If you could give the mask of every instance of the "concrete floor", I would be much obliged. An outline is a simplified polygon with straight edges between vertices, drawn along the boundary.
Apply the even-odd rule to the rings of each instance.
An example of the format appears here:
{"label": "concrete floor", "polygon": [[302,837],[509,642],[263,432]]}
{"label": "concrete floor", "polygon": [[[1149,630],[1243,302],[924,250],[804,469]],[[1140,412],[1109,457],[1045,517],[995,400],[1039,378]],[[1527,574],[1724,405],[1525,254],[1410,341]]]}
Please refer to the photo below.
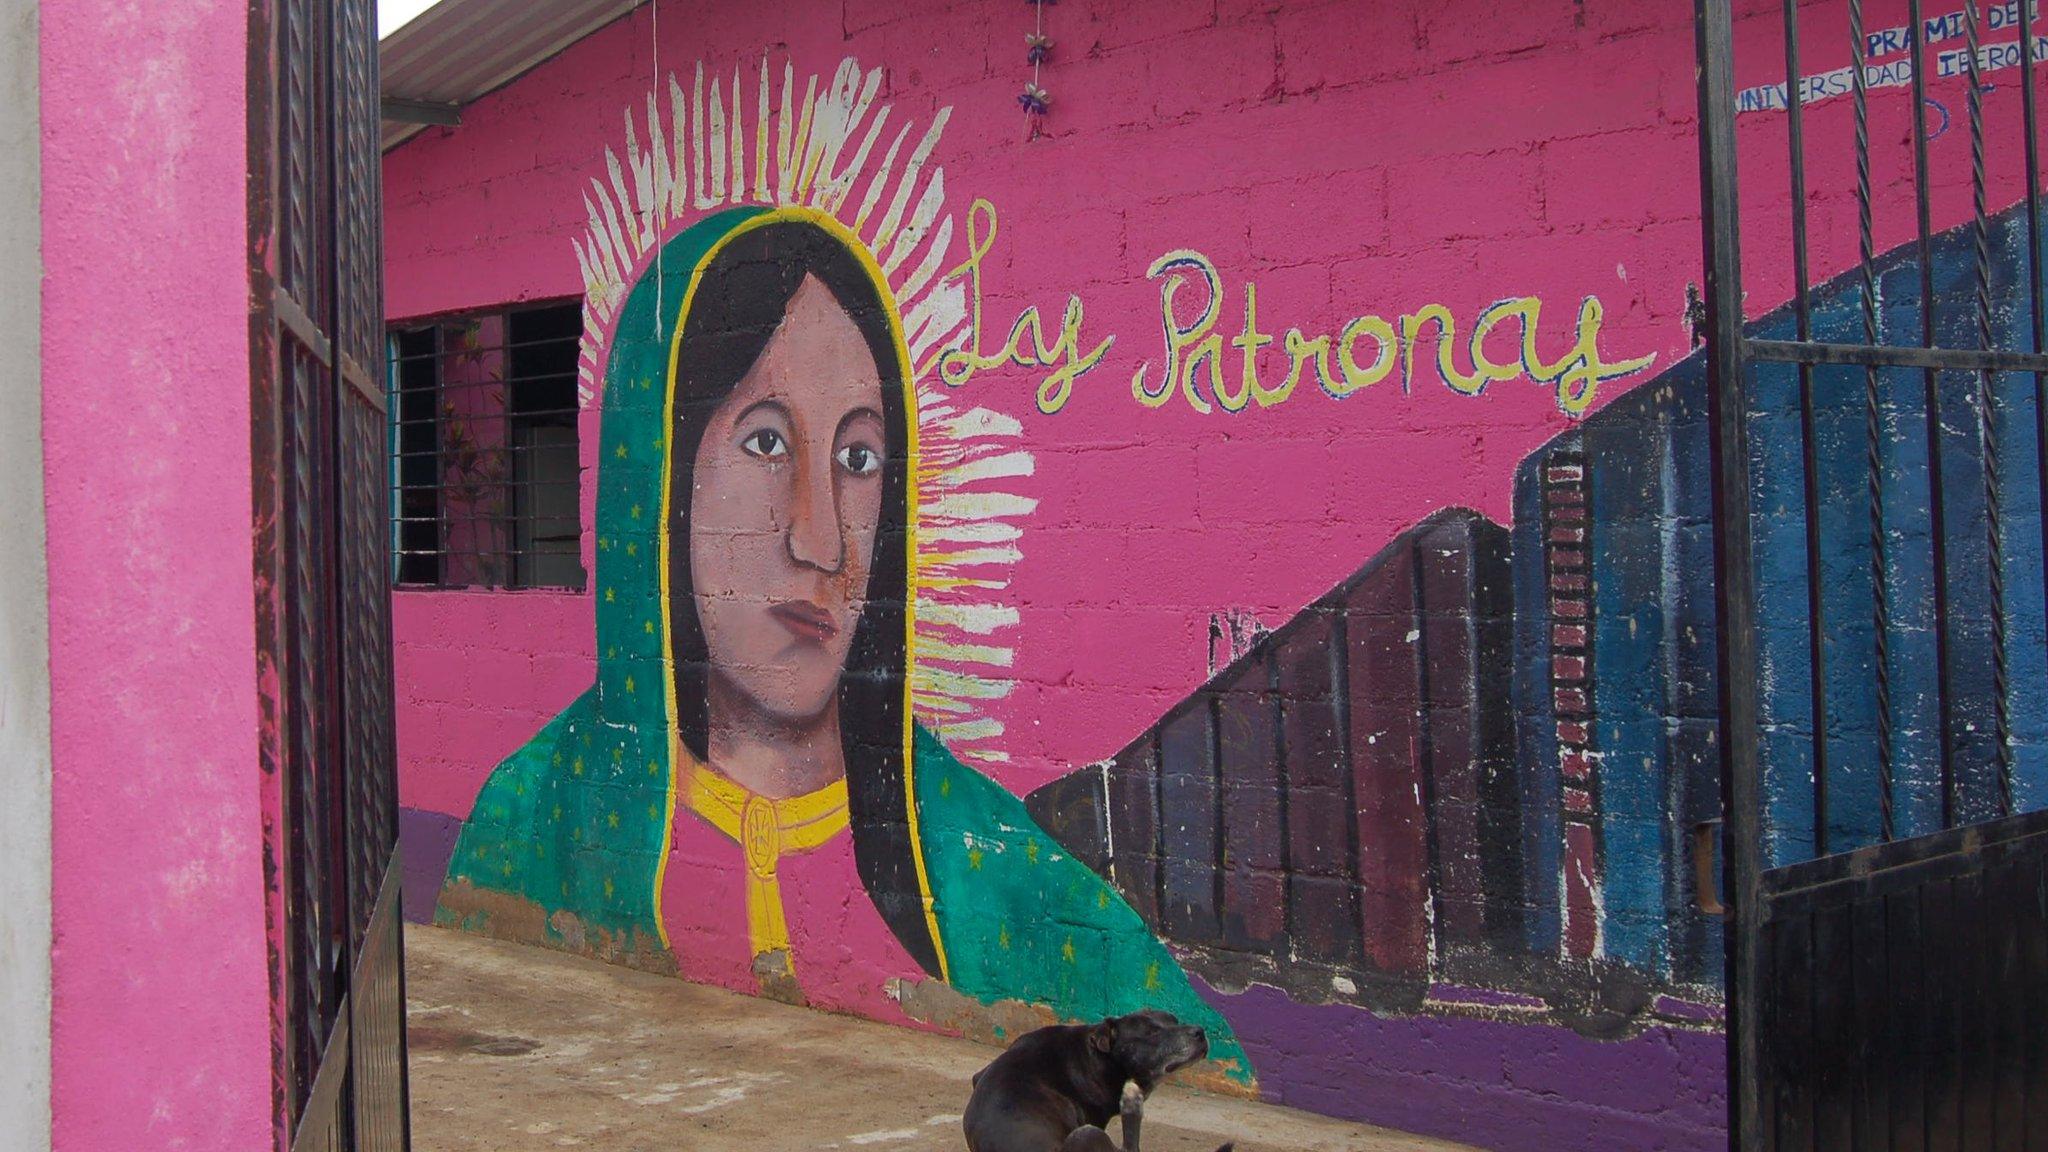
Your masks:
{"label": "concrete floor", "polygon": [[[786,1149],[872,1148],[882,1152],[958,1152],[965,1146],[958,1123],[971,1076],[995,1054],[977,1044],[787,1006],[536,949],[409,924],[406,935],[413,1146],[416,1152],[546,1152],[570,1148],[625,1152],[779,1152]],[[1167,1086],[1148,1105],[1144,1152],[1207,1152],[1229,1139],[1243,1152],[1453,1152],[1458,1146]]]}

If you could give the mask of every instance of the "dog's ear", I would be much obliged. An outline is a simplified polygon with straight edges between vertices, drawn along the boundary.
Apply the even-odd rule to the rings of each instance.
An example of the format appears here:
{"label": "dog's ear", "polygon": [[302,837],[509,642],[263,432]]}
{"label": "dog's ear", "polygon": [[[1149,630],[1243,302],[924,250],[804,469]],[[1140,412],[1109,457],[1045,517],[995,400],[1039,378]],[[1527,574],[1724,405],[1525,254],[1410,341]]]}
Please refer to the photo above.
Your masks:
{"label": "dog's ear", "polygon": [[1113,1018],[1104,1020],[1091,1028],[1088,1037],[1088,1044],[1098,1052],[1106,1054],[1110,1052],[1114,1045],[1116,1033],[1116,1020]]}

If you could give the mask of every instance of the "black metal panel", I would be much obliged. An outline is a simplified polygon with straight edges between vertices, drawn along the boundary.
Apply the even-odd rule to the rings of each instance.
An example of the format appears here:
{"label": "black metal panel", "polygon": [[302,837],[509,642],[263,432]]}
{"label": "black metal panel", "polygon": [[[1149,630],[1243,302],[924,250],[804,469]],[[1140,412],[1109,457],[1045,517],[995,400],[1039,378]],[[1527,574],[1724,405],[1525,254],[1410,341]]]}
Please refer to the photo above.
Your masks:
{"label": "black metal panel", "polygon": [[[1837,328],[1817,339],[1810,311],[1801,39],[1842,29],[1782,0],[1789,184],[1752,208],[1790,216],[1789,247],[1765,255],[1793,272],[1794,340],[1746,336],[1737,189],[1731,0],[1696,0],[1708,358],[1716,435],[1713,452],[1723,799],[1733,930],[1728,933],[1731,1141],[1736,1148],[1991,1149],[2041,1147],[2048,1130],[2048,1075],[2041,1069],[2048,948],[2039,928],[2048,903],[2048,814],[2015,815],[2013,669],[2040,659],[2041,633],[2011,619],[2007,582],[2048,578],[2019,572],[2007,548],[2048,537],[2039,505],[2007,501],[2003,427],[2030,432],[2038,497],[2048,495],[2048,388],[2034,67],[2021,63],[2017,123],[1989,123],[1977,48],[1990,16],[1976,3],[1961,12],[1962,127],[1969,150],[1968,271],[1958,270],[1948,235],[1938,245],[1932,222],[1927,39],[1921,0],[1908,0],[1915,238],[1901,277],[1881,271],[1873,221],[1872,121],[1863,0],[1846,0],[1853,138],[1831,142],[1853,155],[1860,334]],[[1796,365],[1804,477],[1813,859],[1785,864],[1799,850],[1764,845],[1754,560],[1749,506],[1756,466],[1742,440],[1754,367]],[[1819,366],[1861,368],[1867,533],[1857,565],[1867,574],[1870,620],[1823,619],[1816,387]],[[1991,256],[1994,223],[1988,149],[2024,154],[2025,288],[1997,281]],[[1875,778],[1878,843],[1841,852],[1838,786]],[[1843,700],[1875,710],[1872,756],[1830,755]],[[1874,658],[1845,665],[1827,658],[1827,639],[1845,627],[1869,627]],[[1925,685],[1894,692],[1900,659],[1925,642]],[[1886,320],[1883,288],[1914,307],[1914,332]],[[2028,307],[2027,331],[1994,319],[1993,297]],[[1939,824],[1906,805],[1939,781]],[[2033,12],[2016,5],[2021,43],[2033,43]],[[2007,385],[2006,372],[2033,375],[2031,397]],[[1899,535],[1901,513],[1926,519],[1925,531]]]}
{"label": "black metal panel", "polygon": [[357,377],[349,382],[358,395],[375,402],[384,392],[383,382],[366,376],[382,363],[381,172],[378,65],[375,4],[369,0],[341,0],[332,6],[336,108],[331,154],[336,183],[335,243],[337,264],[335,340],[345,375]]}
{"label": "black metal panel", "polygon": [[389,614],[389,457],[382,386],[364,367],[383,363],[375,20],[372,0],[273,0],[251,6],[251,268],[257,302],[254,369],[259,646],[275,682],[265,684],[264,764],[275,777],[282,817],[272,878],[281,927],[273,965],[281,997],[278,1075],[279,1128],[294,1149],[402,1151],[407,1145],[402,973],[397,909],[395,760]]}
{"label": "black metal panel", "polygon": [[339,799],[338,749],[334,710],[321,703],[339,696],[332,639],[336,621],[328,590],[333,584],[334,508],[325,478],[333,474],[323,383],[329,372],[306,348],[288,340],[283,343],[286,421],[284,448],[285,520],[282,558],[286,569],[284,690],[287,700],[286,844],[289,1024],[293,1031],[293,1103],[306,1102],[343,1002],[347,946],[347,897],[342,825],[346,812]]}
{"label": "black metal panel", "polygon": [[350,1033],[349,1018],[344,1000],[333,1030],[318,1059],[319,1072],[311,1079],[310,1092],[290,1145],[290,1152],[348,1152],[351,1146],[350,1116],[345,1105],[348,1090]]}
{"label": "black metal panel", "polygon": [[281,0],[277,5],[276,177],[278,188],[276,214],[278,286],[317,322],[327,314],[331,298],[333,202],[329,191],[332,167],[332,91],[330,82],[329,17],[334,6],[314,0]]}
{"label": "black metal panel", "polygon": [[395,849],[381,864],[383,880],[351,980],[352,1039],[350,1062],[355,1152],[404,1152],[408,1146],[404,1028],[404,994],[399,906],[400,873]]}
{"label": "black metal panel", "polygon": [[342,493],[339,521],[341,539],[342,663],[345,670],[340,721],[346,727],[347,835],[353,939],[361,940],[396,840],[395,731],[391,686],[387,527],[382,479],[387,459],[382,413],[345,391],[342,406],[340,477]]}
{"label": "black metal panel", "polygon": [[1855,1078],[1849,1087],[1853,1094],[1850,1146],[1880,1152],[1894,1148],[1892,1140],[1890,1078],[1879,1056],[1891,1050],[1890,1035],[1895,1026],[1892,1012],[1886,900],[1872,896],[1855,902],[1851,917],[1851,960],[1848,966],[1853,1030]]}
{"label": "black metal panel", "polygon": [[2026,1142],[2048,1128],[2048,1078],[2042,1077],[2042,991],[2048,983],[2048,812],[2036,812],[1827,857],[1769,872],[1761,880],[1760,958],[1769,978],[1759,1001],[1760,1065],[1766,1085],[1759,1146],[1786,1151],[1855,1149],[1999,1151],[2040,1146]]}
{"label": "black metal panel", "polygon": [[[1918,995],[1893,996],[1888,1003],[1887,1059],[1870,1071],[1884,1076],[1887,1089],[1891,1147],[1899,1152],[1923,1152],[1926,1148],[1926,1103],[1932,1053],[1919,1039],[1926,1034],[1927,998]],[[1895,989],[1918,990],[1925,987],[1920,945],[1926,936],[1922,926],[1920,893],[1914,889],[1884,896],[1885,956],[1889,984]]]}

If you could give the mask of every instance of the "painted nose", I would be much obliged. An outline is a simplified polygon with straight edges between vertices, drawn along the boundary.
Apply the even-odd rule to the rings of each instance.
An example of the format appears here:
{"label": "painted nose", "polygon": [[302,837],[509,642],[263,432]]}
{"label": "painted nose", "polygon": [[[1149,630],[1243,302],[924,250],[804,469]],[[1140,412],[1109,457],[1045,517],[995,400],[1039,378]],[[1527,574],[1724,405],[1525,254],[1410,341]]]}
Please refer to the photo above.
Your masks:
{"label": "painted nose", "polygon": [[828,573],[837,573],[844,560],[843,538],[837,506],[837,495],[828,458],[822,466],[808,465],[799,469],[787,537],[789,555],[796,563]]}

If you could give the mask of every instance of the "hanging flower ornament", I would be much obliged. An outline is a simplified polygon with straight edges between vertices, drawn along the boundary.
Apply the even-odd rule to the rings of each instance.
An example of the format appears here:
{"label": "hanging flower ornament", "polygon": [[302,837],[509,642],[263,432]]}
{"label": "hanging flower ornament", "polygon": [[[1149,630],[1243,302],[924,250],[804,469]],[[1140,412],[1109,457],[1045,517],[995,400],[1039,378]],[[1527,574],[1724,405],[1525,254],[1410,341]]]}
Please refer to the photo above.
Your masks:
{"label": "hanging flower ornament", "polygon": [[1027,114],[1033,140],[1040,134],[1040,120],[1048,113],[1050,96],[1041,85],[1041,65],[1049,56],[1054,42],[1045,34],[1043,8],[1058,0],[1026,0],[1034,6],[1037,27],[1025,37],[1027,48],[1027,61],[1032,67],[1032,77],[1017,100]]}

